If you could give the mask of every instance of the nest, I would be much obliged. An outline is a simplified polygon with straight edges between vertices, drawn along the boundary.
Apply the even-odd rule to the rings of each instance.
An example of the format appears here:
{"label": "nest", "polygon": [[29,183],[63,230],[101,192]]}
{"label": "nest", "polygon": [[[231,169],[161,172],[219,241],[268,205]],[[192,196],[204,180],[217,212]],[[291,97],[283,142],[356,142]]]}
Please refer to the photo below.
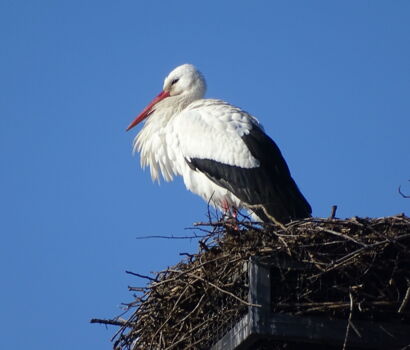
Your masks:
{"label": "nest", "polygon": [[272,266],[272,312],[299,315],[319,315],[331,318],[350,319],[353,311],[354,319],[391,321],[405,323],[410,322],[410,308],[407,304],[410,298],[410,218],[403,215],[383,218],[367,219],[354,217],[346,220],[313,218],[291,223],[285,227],[271,226],[262,227],[246,220],[236,223],[221,221],[199,225],[199,229],[205,234],[200,243],[200,251],[194,255],[186,254],[184,261],[152,277],[133,274],[150,280],[148,285],[142,288],[129,287],[135,294],[135,300],[125,306],[132,313],[127,320],[120,317],[110,320],[92,320],[92,322],[119,325],[120,329],[114,337],[114,350],[168,349],[208,349],[230,329],[249,309],[247,264],[250,258],[255,256],[291,262],[285,266],[281,263]]}

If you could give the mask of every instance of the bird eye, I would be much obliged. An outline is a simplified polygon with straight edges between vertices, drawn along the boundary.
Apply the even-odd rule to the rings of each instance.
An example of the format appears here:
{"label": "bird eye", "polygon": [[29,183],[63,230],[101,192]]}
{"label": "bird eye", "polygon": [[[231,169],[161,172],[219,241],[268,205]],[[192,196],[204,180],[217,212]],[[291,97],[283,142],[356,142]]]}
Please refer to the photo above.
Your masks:
{"label": "bird eye", "polygon": [[171,85],[173,85],[179,81],[179,78],[175,78],[177,79],[172,80]]}

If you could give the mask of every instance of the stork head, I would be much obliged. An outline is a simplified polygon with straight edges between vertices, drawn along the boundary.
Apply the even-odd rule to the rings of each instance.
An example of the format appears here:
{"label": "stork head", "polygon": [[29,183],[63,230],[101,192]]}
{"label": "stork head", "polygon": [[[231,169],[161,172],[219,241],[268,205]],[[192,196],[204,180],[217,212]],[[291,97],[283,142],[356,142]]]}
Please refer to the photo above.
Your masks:
{"label": "stork head", "polygon": [[183,64],[183,65],[176,67],[164,80],[163,90],[138,116],[126,129],[128,131],[145,119],[157,109],[160,102],[163,107],[173,107],[177,110],[180,110],[195,100],[200,99],[204,96],[206,89],[206,83],[204,78],[200,72],[191,64]]}
{"label": "stork head", "polygon": [[163,91],[169,92],[170,96],[189,96],[193,100],[202,98],[205,94],[206,86],[205,80],[202,75],[193,65],[189,64],[184,64],[177,67],[172,71],[169,74],[164,80]]}

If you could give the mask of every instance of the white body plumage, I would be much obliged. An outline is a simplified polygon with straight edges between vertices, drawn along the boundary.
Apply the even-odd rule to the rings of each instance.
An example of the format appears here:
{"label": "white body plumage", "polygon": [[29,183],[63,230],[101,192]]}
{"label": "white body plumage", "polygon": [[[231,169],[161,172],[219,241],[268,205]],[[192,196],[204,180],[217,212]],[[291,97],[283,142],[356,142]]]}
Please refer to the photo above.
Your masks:
{"label": "white body plumage", "polygon": [[229,207],[242,208],[242,203],[233,193],[215,183],[202,173],[191,169],[186,161],[193,158],[212,159],[220,163],[247,168],[257,167],[259,163],[252,155],[241,139],[242,136],[248,134],[252,124],[257,123],[256,119],[239,109],[219,100],[201,99],[191,103],[179,113],[168,116],[164,116],[157,112],[150,116],[140,133],[136,137],[134,143],[134,151],[141,154],[140,162],[142,167],[150,166],[152,180],[160,181],[160,174],[167,181],[171,181],[174,175],[181,175],[188,190],[199,195],[205,200],[222,209]]}

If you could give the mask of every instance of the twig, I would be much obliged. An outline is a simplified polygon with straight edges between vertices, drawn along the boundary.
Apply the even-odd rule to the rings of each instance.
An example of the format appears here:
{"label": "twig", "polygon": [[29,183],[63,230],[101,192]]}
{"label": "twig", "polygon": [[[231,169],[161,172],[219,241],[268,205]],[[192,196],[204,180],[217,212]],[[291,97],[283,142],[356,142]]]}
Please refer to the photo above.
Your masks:
{"label": "twig", "polygon": [[176,236],[172,235],[168,236],[164,235],[159,235],[141,236],[135,238],[137,239],[190,239],[203,238],[207,236],[205,235],[199,235],[195,234],[192,236]]}
{"label": "twig", "polygon": [[337,232],[333,230],[323,228],[319,228],[320,231],[329,233],[330,234],[340,237],[343,237],[344,239],[349,240],[355,243],[364,247],[368,246],[367,245],[347,235]]}
{"label": "twig", "polygon": [[346,332],[343,346],[342,350],[346,350],[348,338],[350,331],[350,327],[353,311],[353,298],[351,292],[349,292],[350,304],[350,311],[347,324]]}
{"label": "twig", "polygon": [[333,205],[331,208],[331,213],[329,217],[329,219],[335,219],[336,212],[337,208],[337,205]]}
{"label": "twig", "polygon": [[153,278],[149,276],[144,275],[129,271],[124,271],[128,274],[129,274],[142,278],[152,281],[156,282],[158,280],[155,278]]}
{"label": "twig", "polygon": [[[168,269],[167,272],[171,272],[179,274],[175,277],[169,278],[170,279],[165,279],[155,282],[152,286],[152,287],[156,287],[162,284],[168,283],[180,278],[181,276],[186,274],[192,271],[198,270],[201,267],[216,261],[221,260],[222,260],[228,257],[230,255],[224,255],[217,257],[204,262],[197,265],[189,269],[183,271],[183,270]],[[244,259],[241,257],[229,261],[229,263],[233,263]]]}
{"label": "twig", "polygon": [[115,320],[97,319],[91,319],[90,322],[91,323],[103,324],[108,325],[122,326],[126,326],[130,324],[129,323],[127,320]]}
{"label": "twig", "polygon": [[[205,297],[206,294],[203,294],[199,300],[197,304],[192,311],[191,311],[180,320],[175,326],[179,324],[180,323],[182,323],[189,318],[193,314],[197,311],[202,302]],[[180,333],[181,327],[180,330],[177,332],[176,333],[173,339],[173,344],[175,341],[178,337]]]}
{"label": "twig", "polygon": [[201,323],[194,327],[176,342],[165,349],[165,350],[169,350],[175,348],[178,344],[186,339],[188,335],[194,332],[205,324],[206,324],[207,321],[205,319],[205,321]]}
{"label": "twig", "polygon": [[199,226],[216,227],[224,227],[226,223],[219,221],[216,222],[197,222],[193,223],[194,228],[195,227]]}
{"label": "twig", "polygon": [[[398,189],[399,194],[404,198],[410,198],[410,195],[405,195],[401,190],[401,184]],[[410,183],[410,180],[409,181]]]}
{"label": "twig", "polygon": [[406,291],[405,295],[401,304],[398,310],[398,313],[403,313],[403,311],[407,305],[410,298],[410,286],[409,286]]}
{"label": "twig", "polygon": [[186,291],[189,289],[190,285],[188,283],[185,288],[176,301],[172,309],[169,313],[169,315],[167,318],[156,331],[152,337],[151,344],[152,347],[154,340],[156,336],[162,329],[171,318],[173,315],[173,311],[175,310]]}
{"label": "twig", "polygon": [[248,306],[258,307],[262,307],[261,306],[260,304],[256,304],[250,303],[238,297],[234,294],[228,291],[223,289],[216,285],[211,282],[204,279],[203,278],[193,274],[187,274],[190,276],[197,279],[202,281],[208,284],[221,292],[230,296],[244,304]]}

